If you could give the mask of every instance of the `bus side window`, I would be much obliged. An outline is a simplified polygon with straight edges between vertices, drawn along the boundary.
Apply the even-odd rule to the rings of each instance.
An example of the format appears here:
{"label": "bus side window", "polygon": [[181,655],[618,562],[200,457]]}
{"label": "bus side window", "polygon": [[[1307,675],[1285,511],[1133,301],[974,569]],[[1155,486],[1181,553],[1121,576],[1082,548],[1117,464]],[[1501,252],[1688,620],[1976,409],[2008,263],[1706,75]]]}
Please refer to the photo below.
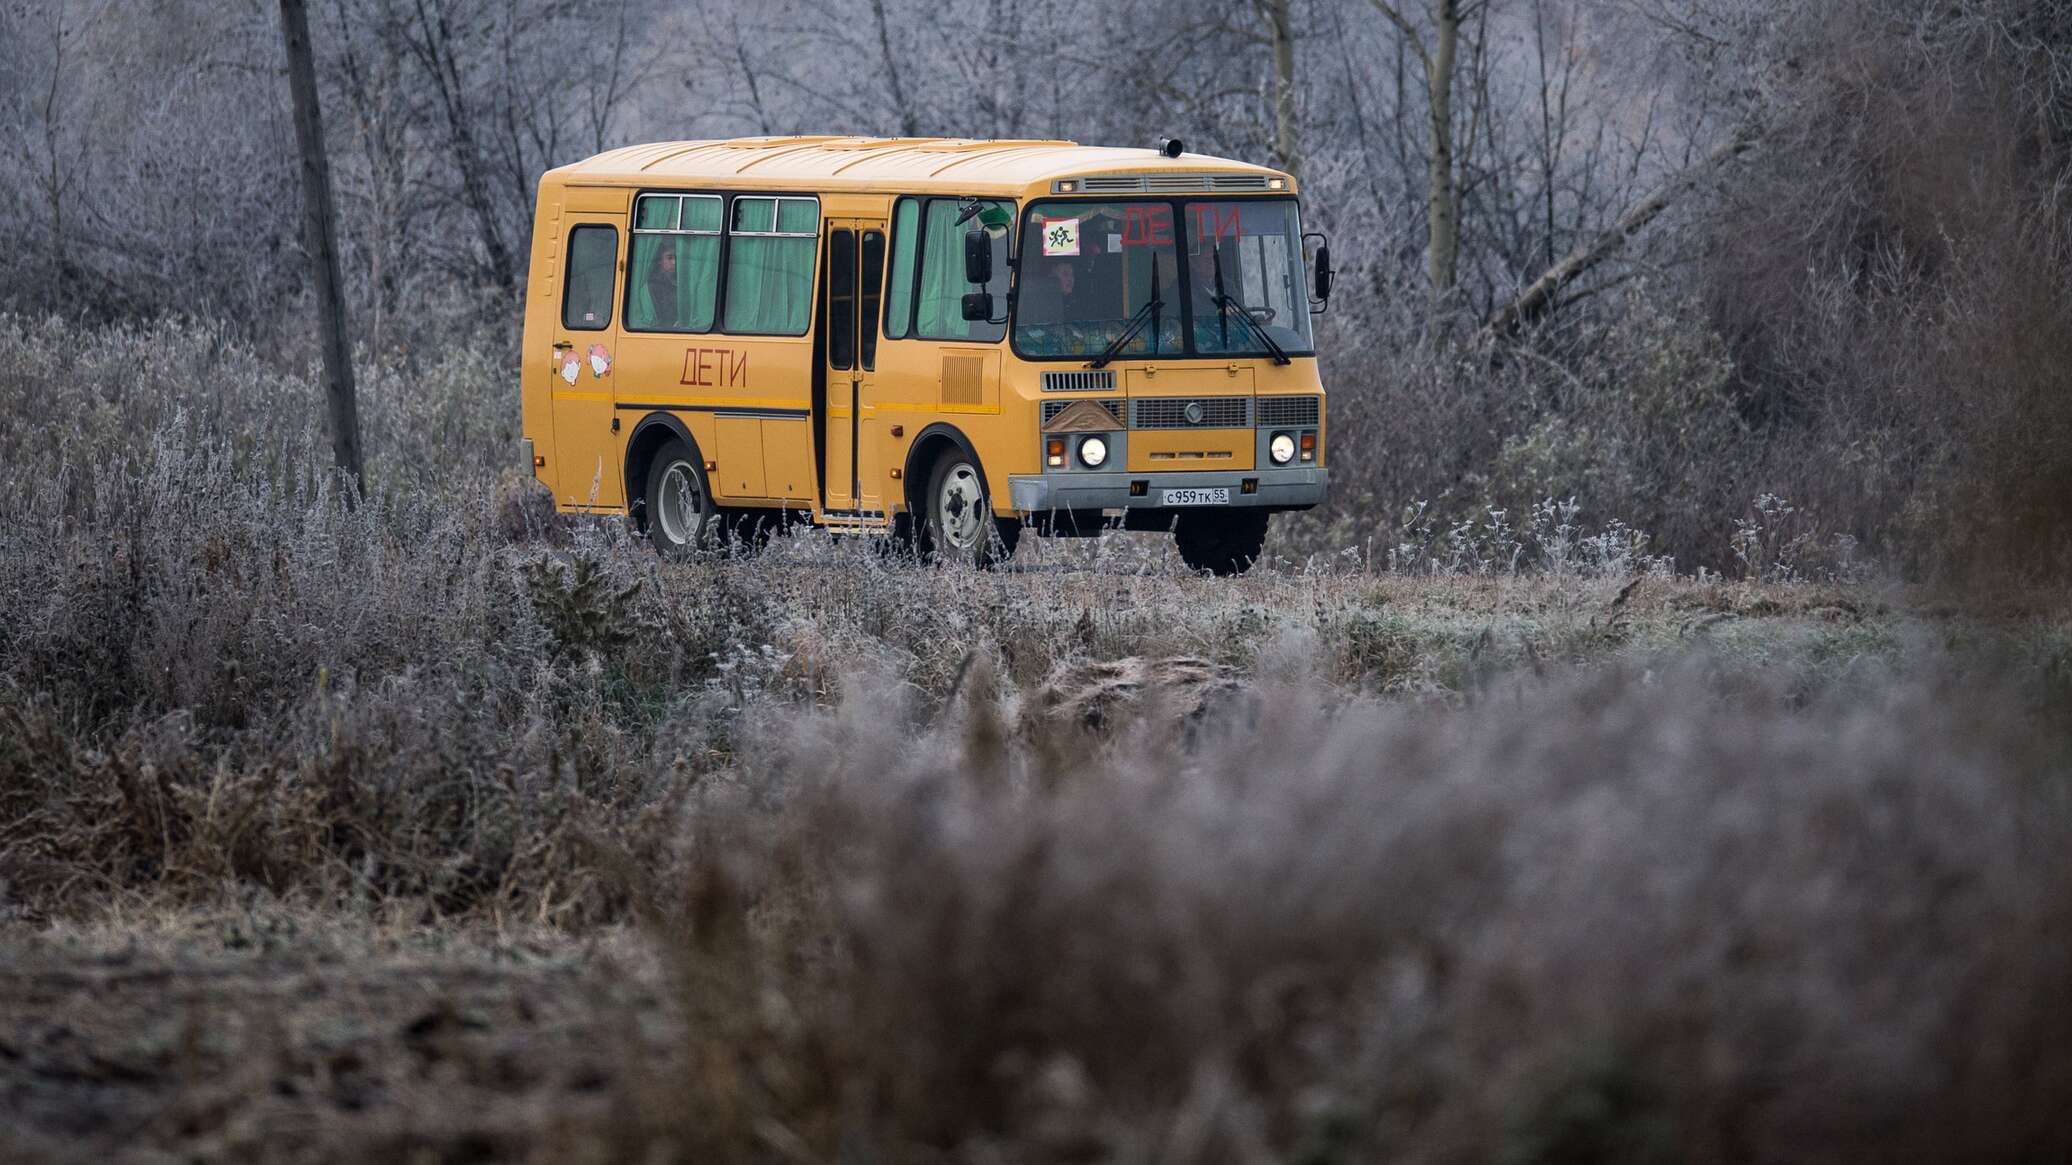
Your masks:
{"label": "bus side window", "polygon": [[864,370],[874,370],[875,354],[878,337],[878,315],[885,254],[885,237],[880,231],[870,230],[861,234],[859,295],[860,305],[859,365]]}
{"label": "bus side window", "polygon": [[[999,341],[1005,334],[1005,324],[982,321],[965,321],[962,316],[962,297],[973,288],[966,282],[963,258],[964,234],[971,221],[959,222],[962,210],[957,199],[939,198],[928,200],[920,247],[920,267],[913,335],[924,339],[987,343]],[[998,312],[1007,291],[1008,273],[1005,231],[994,235],[994,278],[984,289],[992,294]],[[1003,203],[990,201],[981,204],[1005,212]]]}
{"label": "bus side window", "polygon": [[846,229],[836,229],[830,232],[829,241],[830,270],[828,322],[829,326],[828,352],[830,367],[839,370],[849,370],[853,364],[855,315],[854,306],[856,271],[856,246],[853,232]]}
{"label": "bus side window", "polygon": [[920,198],[907,197],[899,200],[894,213],[892,233],[893,254],[885,294],[885,320],[883,335],[884,339],[901,339],[910,335],[913,315],[913,299],[919,244]]}
{"label": "bus side window", "polygon": [[709,195],[642,195],[637,202],[631,240],[624,321],[630,331],[708,332],[712,329],[717,298],[722,220],[722,199]]}
{"label": "bus side window", "polygon": [[819,204],[814,197],[756,196],[735,198],[726,261],[723,330],[733,334],[804,335],[812,316],[812,288],[819,236]]}
{"label": "bus side window", "polygon": [[576,226],[570,234],[562,316],[563,327],[572,331],[605,330],[611,323],[617,251],[616,228],[602,225]]}

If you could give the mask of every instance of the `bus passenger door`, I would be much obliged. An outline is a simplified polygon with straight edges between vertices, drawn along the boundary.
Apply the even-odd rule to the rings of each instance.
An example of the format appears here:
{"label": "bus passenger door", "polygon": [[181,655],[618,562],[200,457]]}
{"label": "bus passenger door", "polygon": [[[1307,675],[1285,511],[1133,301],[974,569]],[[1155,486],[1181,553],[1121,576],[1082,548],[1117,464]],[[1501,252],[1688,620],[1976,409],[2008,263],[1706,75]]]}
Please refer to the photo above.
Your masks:
{"label": "bus passenger door", "polygon": [[581,212],[569,215],[563,230],[557,307],[551,352],[526,353],[526,359],[550,359],[552,375],[549,385],[559,469],[556,492],[563,504],[581,508],[617,509],[625,504],[621,462],[622,441],[616,427],[612,374],[617,349],[615,310],[624,216]]}
{"label": "bus passenger door", "polygon": [[825,407],[819,411],[823,507],[830,511],[866,512],[883,521],[883,467],[879,465],[874,370],[885,255],[884,223],[873,220],[839,220],[829,224],[824,312],[827,327]]}

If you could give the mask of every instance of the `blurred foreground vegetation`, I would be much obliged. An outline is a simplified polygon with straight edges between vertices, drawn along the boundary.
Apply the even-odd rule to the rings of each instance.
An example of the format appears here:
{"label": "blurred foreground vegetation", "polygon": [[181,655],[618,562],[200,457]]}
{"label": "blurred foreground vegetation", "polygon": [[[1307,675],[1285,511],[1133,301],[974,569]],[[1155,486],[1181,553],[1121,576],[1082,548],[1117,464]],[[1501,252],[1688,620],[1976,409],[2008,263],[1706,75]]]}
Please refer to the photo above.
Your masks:
{"label": "blurred foreground vegetation", "polygon": [[1646,536],[1555,503],[1451,525],[1412,519],[1375,544],[1315,553],[1285,538],[1276,562],[1238,581],[1189,577],[1159,538],[1030,543],[1009,570],[981,573],[908,564],[816,533],[778,539],[761,556],[664,565],[615,524],[558,519],[506,464],[512,406],[493,341],[390,367],[366,382],[372,489],[348,506],[328,481],[311,386],[203,327],[110,328],[68,348],[56,323],[0,319],[0,485],[18,506],[0,533],[0,1100],[0,1155],[597,1160],[1193,1161],[1882,1159],[2027,1161],[2068,1151],[2058,1106],[2072,1070],[2072,609],[2055,590],[1927,588],[1793,569],[1766,525],[1702,578],[1650,553]]}

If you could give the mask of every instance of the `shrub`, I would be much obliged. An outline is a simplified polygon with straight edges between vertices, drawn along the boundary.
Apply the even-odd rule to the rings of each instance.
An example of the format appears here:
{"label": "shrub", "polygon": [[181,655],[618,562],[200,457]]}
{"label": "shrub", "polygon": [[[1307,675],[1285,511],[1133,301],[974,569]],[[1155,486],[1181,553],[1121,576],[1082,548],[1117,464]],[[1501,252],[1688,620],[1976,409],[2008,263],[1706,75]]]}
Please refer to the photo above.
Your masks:
{"label": "shrub", "polygon": [[1646,683],[1616,672],[1454,711],[1348,704],[1302,689],[1267,693],[1261,712],[1181,755],[1162,732],[1131,731],[1078,750],[1007,751],[975,707],[962,728],[926,733],[907,711],[870,694],[796,724],[736,779],[697,796],[687,897],[666,924],[682,969],[693,1065],[655,1120],[694,1159],[752,1159],[774,1148],[818,1158],[856,1151],[887,1160],[1113,1158],[1183,1151],[1187,1160],[1732,1160],[1804,1154],[1836,1159],[2021,1160],[2067,1147],[2055,1099],[2072,1077],[2072,820],[2062,799],[2066,738],[2009,715],[2007,700],[1948,675],[1798,703],[1765,681],[1695,667]]}

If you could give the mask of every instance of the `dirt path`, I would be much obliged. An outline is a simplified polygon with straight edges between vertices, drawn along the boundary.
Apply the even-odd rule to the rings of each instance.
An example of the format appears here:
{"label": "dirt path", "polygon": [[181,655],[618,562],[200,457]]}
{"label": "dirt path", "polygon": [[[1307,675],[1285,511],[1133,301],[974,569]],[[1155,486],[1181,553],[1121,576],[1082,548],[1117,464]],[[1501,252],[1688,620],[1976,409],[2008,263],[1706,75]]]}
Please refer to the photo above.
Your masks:
{"label": "dirt path", "polygon": [[571,951],[514,960],[474,949],[357,958],[330,953],[68,953],[36,939],[0,945],[0,1158],[10,1161],[566,1159],[612,1153],[595,1135],[616,1123],[611,1107],[625,1104],[629,1072],[653,1070],[675,1042],[659,975],[607,955]]}

